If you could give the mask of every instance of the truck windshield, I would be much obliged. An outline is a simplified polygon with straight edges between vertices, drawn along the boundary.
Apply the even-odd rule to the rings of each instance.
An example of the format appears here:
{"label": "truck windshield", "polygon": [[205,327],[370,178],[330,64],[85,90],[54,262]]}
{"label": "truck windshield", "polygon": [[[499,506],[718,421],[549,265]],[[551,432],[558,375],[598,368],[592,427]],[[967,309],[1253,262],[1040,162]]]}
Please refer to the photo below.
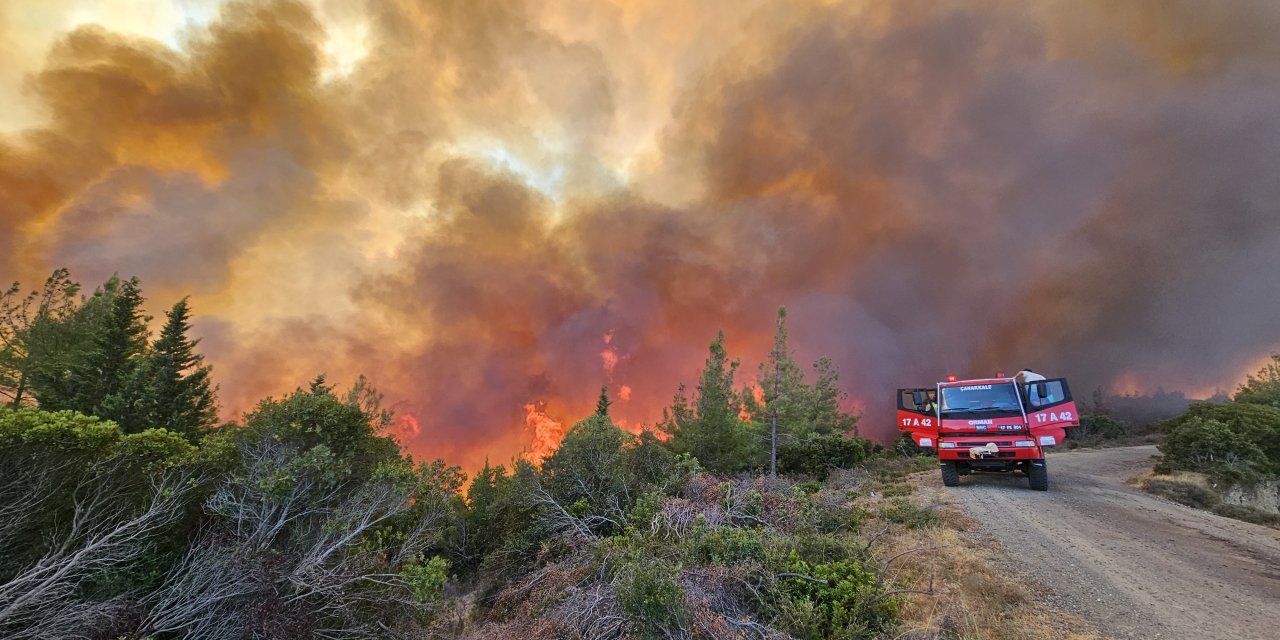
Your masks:
{"label": "truck windshield", "polygon": [[941,388],[940,410],[941,414],[1019,411],[1019,404],[1013,383],[1002,384],[984,384],[964,386],[945,387]]}

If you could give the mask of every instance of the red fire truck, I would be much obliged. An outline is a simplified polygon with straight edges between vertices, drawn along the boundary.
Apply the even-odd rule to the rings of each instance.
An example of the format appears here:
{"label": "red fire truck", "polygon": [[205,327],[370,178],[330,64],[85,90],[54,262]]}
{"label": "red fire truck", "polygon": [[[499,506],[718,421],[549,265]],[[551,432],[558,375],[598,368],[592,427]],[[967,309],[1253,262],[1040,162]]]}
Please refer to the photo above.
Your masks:
{"label": "red fire truck", "polygon": [[910,433],[916,444],[923,448],[936,448],[944,486],[959,486],[961,476],[976,472],[1020,472],[1028,477],[1031,489],[1044,491],[1049,487],[1044,448],[1062,443],[1067,427],[1079,427],[1079,416],[1066,380],[1060,378],[1021,383],[1012,378],[1001,377],[960,381],[949,375],[947,381],[930,388],[898,390],[897,420],[899,429]]}

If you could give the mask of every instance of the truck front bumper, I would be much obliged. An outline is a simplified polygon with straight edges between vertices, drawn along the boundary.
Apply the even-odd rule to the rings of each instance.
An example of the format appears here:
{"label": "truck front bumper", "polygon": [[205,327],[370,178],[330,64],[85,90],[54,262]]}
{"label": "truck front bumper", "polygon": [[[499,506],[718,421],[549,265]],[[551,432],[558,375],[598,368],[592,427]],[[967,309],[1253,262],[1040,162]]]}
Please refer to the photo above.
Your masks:
{"label": "truck front bumper", "polygon": [[[974,462],[984,461],[995,462],[1002,461],[1043,459],[1044,450],[1031,437],[1023,435],[1002,435],[998,438],[974,437],[947,437],[939,439],[937,451],[939,460]],[[980,452],[977,456],[971,453],[972,449],[984,447],[989,444],[995,444],[997,452]]]}

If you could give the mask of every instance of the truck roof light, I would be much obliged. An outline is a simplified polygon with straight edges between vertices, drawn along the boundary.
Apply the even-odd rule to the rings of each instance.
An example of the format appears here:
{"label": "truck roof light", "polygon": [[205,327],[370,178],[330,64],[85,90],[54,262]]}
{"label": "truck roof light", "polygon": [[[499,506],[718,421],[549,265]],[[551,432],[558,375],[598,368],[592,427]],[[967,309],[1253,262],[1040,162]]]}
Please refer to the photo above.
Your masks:
{"label": "truck roof light", "polygon": [[947,381],[950,382],[955,382],[958,378],[954,375],[948,375],[947,377]]}
{"label": "truck roof light", "polygon": [[996,375],[997,378],[1004,378],[1005,376],[1004,372],[1002,371],[998,371]]}

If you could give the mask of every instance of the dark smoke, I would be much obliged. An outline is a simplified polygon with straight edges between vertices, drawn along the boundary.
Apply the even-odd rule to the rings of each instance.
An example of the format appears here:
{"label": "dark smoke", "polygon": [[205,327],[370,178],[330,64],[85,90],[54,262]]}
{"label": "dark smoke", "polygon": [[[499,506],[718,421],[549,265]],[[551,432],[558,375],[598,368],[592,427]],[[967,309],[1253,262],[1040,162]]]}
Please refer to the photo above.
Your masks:
{"label": "dark smoke", "polygon": [[1147,3],[898,2],[836,7],[779,1],[698,11],[682,5],[592,3],[549,9],[537,3],[385,1],[366,5],[367,53],[348,75],[327,77],[324,64],[325,25],[307,4],[232,3],[181,51],[87,27],[65,35],[28,84],[51,115],[47,126],[0,138],[0,271],[33,281],[54,265],[68,264],[87,282],[117,272],[140,275],[157,305],[191,291],[229,414],[326,370],[335,381],[366,372],[413,422],[401,433],[412,449],[472,464],[530,447],[526,404],[563,422],[589,411],[601,383],[634,390],[614,411],[631,426],[653,421],[680,381],[691,382],[717,329],[726,328],[731,352],[751,360],[766,352],[774,308],[787,304],[800,358],[833,355],[853,400],[866,411],[862,433],[885,437],[892,388],[1024,367],[1069,376],[1077,391],[1233,387],[1245,369],[1280,343],[1280,180],[1280,44],[1280,8],[1267,2]]}

